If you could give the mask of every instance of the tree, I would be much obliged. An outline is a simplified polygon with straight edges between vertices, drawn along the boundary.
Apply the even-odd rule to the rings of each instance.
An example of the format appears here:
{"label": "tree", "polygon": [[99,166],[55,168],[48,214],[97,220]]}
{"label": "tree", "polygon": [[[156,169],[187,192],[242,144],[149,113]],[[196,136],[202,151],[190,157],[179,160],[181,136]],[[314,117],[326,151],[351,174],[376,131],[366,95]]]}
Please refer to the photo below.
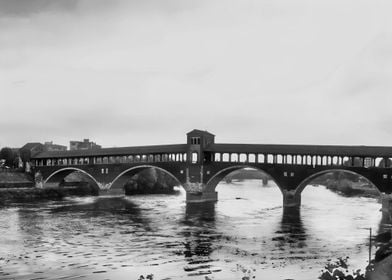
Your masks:
{"label": "tree", "polygon": [[15,161],[16,155],[12,149],[8,147],[5,147],[0,150],[0,159],[4,159],[5,161],[5,166],[12,167],[13,167]]}

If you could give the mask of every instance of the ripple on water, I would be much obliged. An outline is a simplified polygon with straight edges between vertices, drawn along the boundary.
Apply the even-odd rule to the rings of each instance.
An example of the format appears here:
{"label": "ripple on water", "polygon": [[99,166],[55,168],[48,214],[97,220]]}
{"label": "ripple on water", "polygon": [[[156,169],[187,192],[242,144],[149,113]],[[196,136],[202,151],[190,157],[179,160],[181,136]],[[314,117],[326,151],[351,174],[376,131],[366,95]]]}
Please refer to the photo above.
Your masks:
{"label": "ripple on water", "polygon": [[380,222],[379,203],[372,199],[341,197],[323,188],[306,187],[302,198],[303,206],[299,215],[282,216],[281,194],[277,188],[261,188],[258,184],[245,182],[234,185],[224,184],[218,188],[220,200],[217,204],[186,206],[183,197],[173,196],[152,196],[89,198],[74,198],[50,203],[30,204],[0,209],[0,247],[8,260],[7,265],[0,273],[1,277],[15,276],[18,280],[39,277],[46,279],[129,279],[128,275],[139,275],[153,273],[160,279],[203,279],[202,275],[213,275],[215,279],[240,279],[244,274],[236,266],[256,268],[252,273],[261,279],[282,279],[300,275],[300,280],[307,275],[317,276],[328,258],[351,254],[354,268],[362,266],[367,258],[367,232],[360,228],[372,226],[376,232]]}

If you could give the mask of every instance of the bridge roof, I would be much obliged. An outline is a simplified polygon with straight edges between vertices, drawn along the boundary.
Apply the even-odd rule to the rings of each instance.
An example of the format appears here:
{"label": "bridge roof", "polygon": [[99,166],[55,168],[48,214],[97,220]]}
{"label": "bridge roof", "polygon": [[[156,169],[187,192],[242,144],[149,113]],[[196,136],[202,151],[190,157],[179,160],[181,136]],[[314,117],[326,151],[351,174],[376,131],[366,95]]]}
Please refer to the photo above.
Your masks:
{"label": "bridge roof", "polygon": [[248,153],[281,154],[304,155],[319,155],[342,156],[352,156],[375,157],[392,157],[392,147],[384,146],[355,146],[321,145],[293,145],[259,144],[210,144],[205,150],[210,152],[233,153]]}
{"label": "bridge roof", "polygon": [[105,148],[85,150],[52,151],[42,152],[33,157],[34,159],[53,158],[81,157],[100,156],[114,156],[137,155],[145,154],[162,153],[183,153],[187,152],[187,144],[176,144],[174,145],[162,145],[146,146],[124,147]]}
{"label": "bridge roof", "polygon": [[187,135],[192,134],[204,134],[212,136],[216,136],[215,135],[211,133],[206,130],[202,131],[204,130],[194,129],[193,130],[187,133]]}

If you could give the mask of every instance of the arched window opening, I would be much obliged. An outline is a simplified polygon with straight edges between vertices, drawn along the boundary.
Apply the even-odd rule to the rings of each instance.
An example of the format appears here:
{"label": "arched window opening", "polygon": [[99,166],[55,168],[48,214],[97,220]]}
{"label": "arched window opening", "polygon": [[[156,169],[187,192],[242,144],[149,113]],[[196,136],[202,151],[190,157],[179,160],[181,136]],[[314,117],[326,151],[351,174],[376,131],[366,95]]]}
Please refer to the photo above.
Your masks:
{"label": "arched window opening", "polygon": [[194,152],[192,154],[192,163],[197,163],[198,161],[198,153]]}
{"label": "arched window opening", "polygon": [[302,156],[298,155],[296,157],[296,164],[298,165],[302,165]]}
{"label": "arched window opening", "polygon": [[387,161],[385,163],[385,167],[388,168],[392,168],[392,158],[387,158]]}
{"label": "arched window opening", "polygon": [[286,155],[286,163],[288,164],[292,164],[293,162],[293,160],[292,155]]}
{"label": "arched window opening", "polygon": [[230,155],[228,153],[224,153],[222,156],[222,161],[225,162],[229,162],[230,160]]}
{"label": "arched window opening", "polygon": [[354,165],[352,166],[357,167],[363,167],[363,158],[359,157],[354,157]]}
{"label": "arched window opening", "polygon": [[317,164],[317,156],[312,156],[312,165],[315,167]]}
{"label": "arched window opening", "polygon": [[258,153],[257,158],[258,163],[265,163],[265,158],[264,154],[259,154]]}
{"label": "arched window opening", "polygon": [[311,167],[312,163],[312,158],[309,154],[306,158],[307,158],[307,165],[310,165]]}
{"label": "arched window opening", "polygon": [[191,137],[191,144],[194,145],[200,145],[201,141],[200,137]]}
{"label": "arched window opening", "polygon": [[369,157],[366,157],[364,160],[364,166],[365,168],[374,167],[374,159]]}
{"label": "arched window opening", "polygon": [[375,159],[375,165],[376,167],[385,168],[386,166],[386,160],[383,158],[379,157]]}
{"label": "arched window opening", "polygon": [[242,164],[243,163],[247,162],[247,155],[242,153],[243,154],[240,154],[239,160]]}
{"label": "arched window opening", "polygon": [[351,166],[351,158],[346,156],[344,158],[343,156],[343,161],[342,165],[345,166]]}
{"label": "arched window opening", "polygon": [[232,155],[231,153],[231,160],[229,161],[234,162],[238,162],[238,154],[233,153]]}
{"label": "arched window opening", "polygon": [[221,154],[219,153],[215,153],[215,154],[214,158],[216,162],[220,162],[221,160]]}
{"label": "arched window opening", "polygon": [[269,164],[273,164],[274,162],[274,156],[272,154],[268,154],[267,157],[267,163]]}
{"label": "arched window opening", "polygon": [[279,154],[278,154],[276,159],[278,164],[283,164],[283,156]]}
{"label": "arched window opening", "polygon": [[249,162],[251,163],[255,163],[256,161],[256,155],[254,154],[249,154],[248,159]]}

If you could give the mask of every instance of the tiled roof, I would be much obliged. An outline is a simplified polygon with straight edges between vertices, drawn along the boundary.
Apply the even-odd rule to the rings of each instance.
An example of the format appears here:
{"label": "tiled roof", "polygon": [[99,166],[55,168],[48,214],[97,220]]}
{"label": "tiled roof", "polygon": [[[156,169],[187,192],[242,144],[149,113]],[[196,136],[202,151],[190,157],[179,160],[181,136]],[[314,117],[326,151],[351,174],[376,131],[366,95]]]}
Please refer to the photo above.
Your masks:
{"label": "tiled roof", "polygon": [[301,155],[316,155],[347,156],[392,157],[392,147],[383,146],[350,146],[316,145],[286,145],[264,144],[212,144],[205,150],[212,152],[241,153],[260,153]]}
{"label": "tiled roof", "polygon": [[185,153],[187,150],[187,144],[179,144],[177,145],[167,145],[145,146],[128,147],[108,148],[95,149],[85,150],[79,150],[57,151],[52,151],[42,152],[32,157],[36,159],[43,158],[55,158],[78,157],[101,156],[115,156],[134,155],[141,154],[164,153]]}
{"label": "tiled roof", "polygon": [[196,133],[197,134],[207,134],[212,136],[216,136],[215,135],[205,130],[206,131],[195,129],[187,133],[187,135]]}
{"label": "tiled roof", "polygon": [[43,144],[38,142],[31,142],[26,144],[22,147],[21,148],[21,149],[25,149],[30,150],[37,146],[43,146]]}

